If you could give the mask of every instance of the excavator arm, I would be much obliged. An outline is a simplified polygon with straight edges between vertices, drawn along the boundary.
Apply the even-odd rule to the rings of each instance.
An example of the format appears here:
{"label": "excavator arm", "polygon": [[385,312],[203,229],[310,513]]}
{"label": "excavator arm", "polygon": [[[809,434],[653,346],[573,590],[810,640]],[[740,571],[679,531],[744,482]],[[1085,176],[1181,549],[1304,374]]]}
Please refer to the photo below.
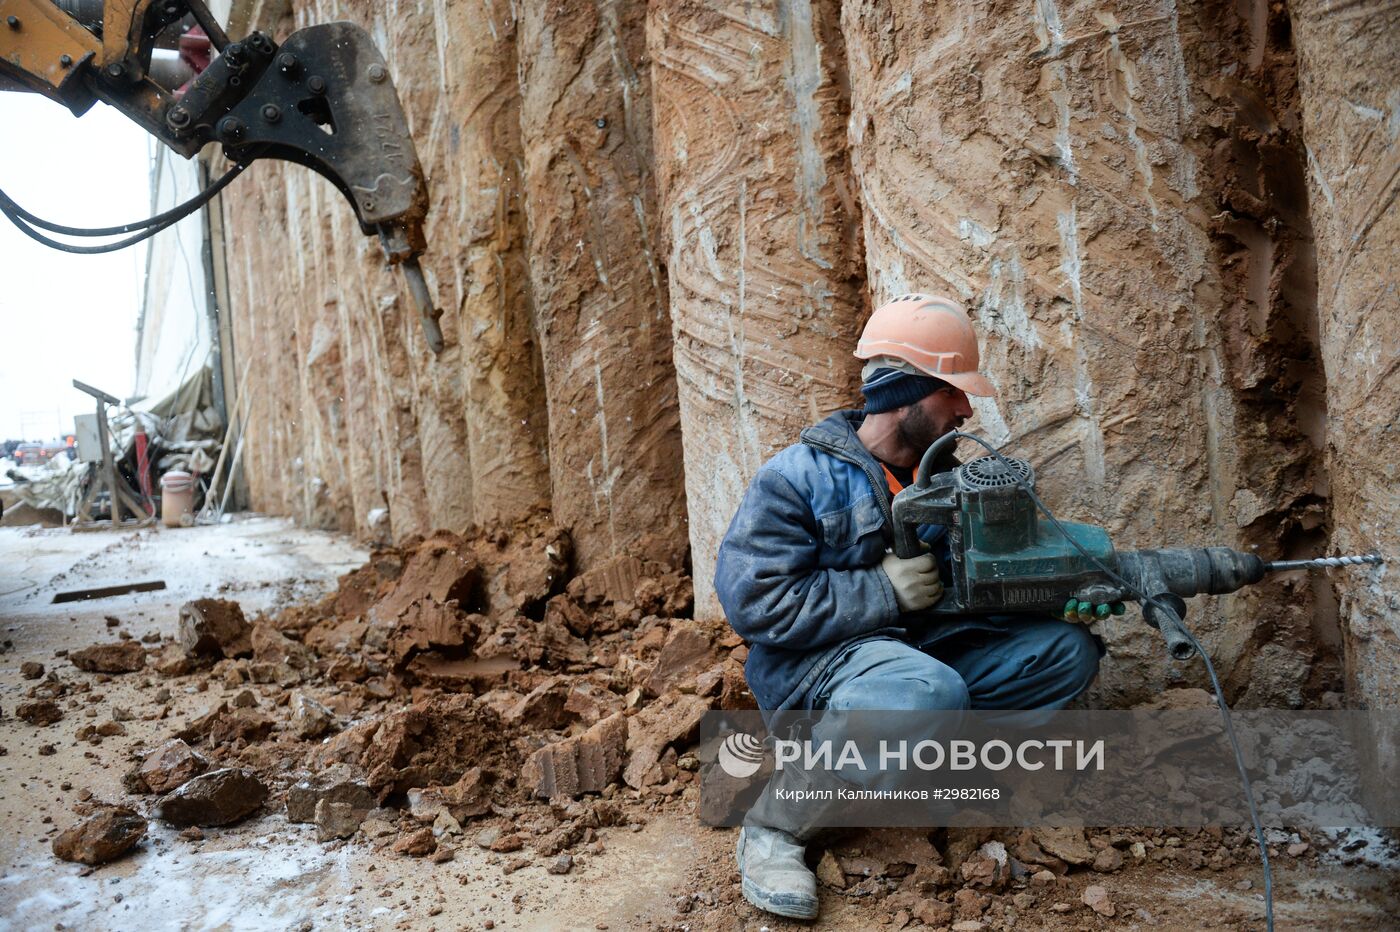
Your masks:
{"label": "excavator arm", "polygon": [[[212,142],[220,143],[227,160],[242,166],[261,158],[277,158],[305,165],[329,179],[348,200],[365,235],[377,234],[390,262],[401,265],[421,315],[426,340],[436,354],[443,347],[438,318],[417,258],[425,247],[423,228],[427,207],[426,182],[385,60],[364,30],[346,21],[297,29],[280,46],[260,31],[231,42],[201,0],[0,0],[0,89],[23,89],[41,93],[81,116],[97,99],[112,105],[187,159]],[[217,55],[198,73],[169,68],[170,50],[195,25],[205,34]]]}

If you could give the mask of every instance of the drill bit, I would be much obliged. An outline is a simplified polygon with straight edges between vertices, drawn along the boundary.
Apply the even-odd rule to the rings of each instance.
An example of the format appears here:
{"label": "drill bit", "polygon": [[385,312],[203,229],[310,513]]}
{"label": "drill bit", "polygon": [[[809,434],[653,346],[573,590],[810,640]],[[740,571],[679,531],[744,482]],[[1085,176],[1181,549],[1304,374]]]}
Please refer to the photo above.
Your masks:
{"label": "drill bit", "polygon": [[440,354],[444,347],[443,336],[438,322],[442,311],[435,309],[423,272],[416,256],[411,256],[400,263],[416,305],[419,311],[425,340],[434,355]]}
{"label": "drill bit", "polygon": [[1268,562],[1264,564],[1264,572],[1272,572],[1316,568],[1325,568],[1369,564],[1379,565],[1385,561],[1379,553],[1372,552],[1368,554],[1318,558],[1307,560],[1293,560]]}

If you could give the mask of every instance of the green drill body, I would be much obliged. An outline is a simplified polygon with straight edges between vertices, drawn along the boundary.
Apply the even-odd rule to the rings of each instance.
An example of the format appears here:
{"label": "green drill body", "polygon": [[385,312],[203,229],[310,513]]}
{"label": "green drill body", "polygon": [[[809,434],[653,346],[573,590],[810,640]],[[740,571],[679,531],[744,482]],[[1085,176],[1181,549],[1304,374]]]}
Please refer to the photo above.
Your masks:
{"label": "green drill body", "polygon": [[[1150,603],[1143,608],[1149,622],[1158,625],[1164,604],[1182,616],[1186,598],[1201,594],[1226,594],[1262,580],[1268,572],[1314,566],[1381,562],[1377,555],[1270,564],[1253,554],[1224,547],[1116,551],[1105,528],[1082,523],[1045,520],[1032,496],[1034,472],[1026,461],[1004,457],[984,457],[931,477],[924,475],[894,498],[895,550],[902,557],[916,556],[922,548],[913,530],[923,524],[943,524],[948,530],[952,579],[944,596],[931,611],[944,614],[1029,612],[1105,617],[1112,605],[1144,595]],[[1171,645],[1174,654],[1189,656],[1189,649],[1179,639]]]}

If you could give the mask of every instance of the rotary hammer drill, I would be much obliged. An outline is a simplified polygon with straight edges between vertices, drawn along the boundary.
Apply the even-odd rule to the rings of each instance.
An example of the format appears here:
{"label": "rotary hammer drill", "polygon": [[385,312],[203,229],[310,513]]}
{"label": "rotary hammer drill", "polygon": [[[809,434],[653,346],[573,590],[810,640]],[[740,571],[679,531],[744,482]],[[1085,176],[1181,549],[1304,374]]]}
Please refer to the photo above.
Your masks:
{"label": "rotary hammer drill", "polygon": [[[978,436],[954,431],[938,439],[921,458],[914,483],[899,493],[892,504],[896,554],[907,559],[921,554],[923,546],[915,531],[920,524],[940,524],[948,529],[953,581],[932,611],[939,614],[1022,612],[1086,614],[1096,605],[1100,615],[1127,600],[1141,601],[1145,620],[1163,633],[1170,654],[1177,660],[1190,659],[1196,648],[1183,623],[1187,598],[1200,594],[1226,594],[1260,581],[1269,573],[1294,569],[1382,563],[1378,554],[1289,561],[1264,562],[1257,555],[1223,547],[1116,551],[1103,527],[1056,519],[1034,493],[1034,471],[1027,461],[1004,456]],[[992,454],[963,464],[952,471],[932,474],[930,468],[951,445],[963,437],[984,445]]]}

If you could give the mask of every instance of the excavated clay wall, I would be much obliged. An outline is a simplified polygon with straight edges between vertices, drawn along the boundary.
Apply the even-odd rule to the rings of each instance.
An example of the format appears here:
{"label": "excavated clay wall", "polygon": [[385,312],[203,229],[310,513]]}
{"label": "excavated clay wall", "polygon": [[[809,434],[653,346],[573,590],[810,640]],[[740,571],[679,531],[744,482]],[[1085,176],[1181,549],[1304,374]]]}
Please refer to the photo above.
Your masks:
{"label": "excavated clay wall", "polygon": [[[1353,553],[1380,547],[1393,559],[1400,513],[1400,297],[1396,260],[1400,253],[1400,68],[1400,8],[1375,0],[1349,4],[1296,0],[1292,19],[1302,72],[1303,130],[1308,143],[1309,185],[1318,245],[1317,297],[1328,399],[1327,458],[1333,523],[1330,546]],[[1400,586],[1393,568],[1376,568],[1339,591],[1351,695],[1371,708],[1400,709]],[[1400,748],[1385,748],[1392,761],[1400,756]]]}
{"label": "excavated clay wall", "polygon": [[[965,301],[984,336],[984,367],[1000,390],[971,426],[1034,463],[1045,498],[1065,517],[1106,525],[1122,548],[1221,544],[1289,557],[1393,545],[1395,383],[1396,14],[1377,2],[1347,4],[1142,0],[994,0],[980,5],[863,0],[616,0],[391,6],[330,0],[291,4],[297,25],[348,17],[365,24],[389,57],[434,198],[425,260],[450,346],[434,360],[424,346],[405,292],[329,185],[300,169],[260,164],[226,205],[237,356],[254,360],[255,415],[246,462],[255,507],[388,538],[547,508],[573,531],[585,567],[627,552],[693,563],[698,613],[713,615],[713,551],[752,473],[806,423],[858,401],[852,343],[872,305],[904,290],[948,291]],[[1350,684],[1363,702],[1396,702],[1396,588],[1379,572],[1326,577],[1297,573],[1227,598],[1195,600],[1191,615],[1237,702],[1305,704]],[[1101,629],[1109,651],[1093,701],[1124,704],[1203,679],[1198,665],[1172,665],[1135,612]],[[285,229],[296,248],[261,233]]]}
{"label": "excavated clay wall", "polygon": [[530,269],[548,404],[551,489],[555,519],[572,528],[580,564],[585,567],[617,553],[642,550],[663,561],[680,563],[685,549],[685,494],[666,284],[658,250],[649,65],[646,57],[644,0],[524,0],[521,5],[519,52]]}
{"label": "excavated clay wall", "polygon": [[452,55],[442,57],[448,98],[443,108],[445,148],[454,155],[456,183],[434,186],[433,235],[460,244],[462,261],[451,261],[451,252],[435,254],[437,280],[452,279],[458,303],[459,376],[461,380],[474,520],[483,521],[514,517],[549,503],[548,427],[538,343],[534,338],[523,191],[523,155],[520,138],[520,107],[512,4],[504,0],[475,5],[449,5],[440,35],[445,54],[447,37],[452,37]]}
{"label": "excavated clay wall", "polygon": [[711,581],[717,549],[747,482],[769,456],[795,439],[800,429],[856,398],[859,368],[851,353],[865,315],[859,221],[845,143],[848,88],[837,1],[733,3],[653,2],[648,27],[656,105],[656,159],[668,245],[675,365],[682,421],[692,553],[698,610],[718,614]]}
{"label": "excavated clay wall", "polygon": [[[1289,285],[1312,274],[1306,195],[1301,182],[1291,57],[1276,36],[1225,8],[1168,2],[1003,2],[929,10],[919,3],[848,3],[843,18],[853,83],[850,141],[862,199],[871,287],[876,302],[912,289],[948,290],[969,304],[985,334],[984,367],[999,389],[996,400],[978,404],[979,429],[1035,464],[1040,488],[1063,516],[1107,525],[1119,547],[1226,545],[1278,553],[1313,515],[1317,447],[1305,435],[1306,410],[1276,400],[1300,392],[1299,364],[1316,355],[1311,299]],[[1303,690],[1336,686],[1335,631],[1313,632],[1314,595],[1301,578],[1287,585],[1194,604],[1193,621],[1241,693],[1300,702]],[[1132,701],[1179,681],[1182,673],[1163,661],[1160,640],[1143,624],[1102,625],[1111,658],[1095,688],[1106,701]]]}
{"label": "excavated clay wall", "polygon": [[[246,311],[233,317],[239,372],[248,371],[245,464],[252,499],[266,510],[294,515],[313,527],[369,528],[373,511],[391,508],[403,533],[423,531],[428,523],[413,419],[404,417],[403,325],[391,294],[387,303],[370,295],[355,268],[347,269],[334,244],[353,241],[354,221],[331,207],[341,195],[307,172],[263,162],[249,171],[260,183],[253,195],[225,201],[231,233],[228,245],[236,264],[230,267],[231,300]],[[355,310],[369,305],[384,312],[368,315]]]}
{"label": "excavated clay wall", "polygon": [[[447,349],[435,359],[419,335],[417,316],[399,278],[383,264],[377,243],[361,235],[337,190],[309,171],[261,162],[250,171],[262,178],[257,199],[226,199],[232,230],[230,282],[240,360],[253,360],[268,401],[250,426],[249,481],[255,507],[290,513],[315,526],[356,529],[380,539],[399,539],[436,528],[520,516],[549,503],[548,437],[538,345],[534,337],[525,235],[514,20],[510,5],[503,2],[417,12],[386,10],[379,4],[298,5],[291,20],[257,24],[278,37],[301,25],[340,19],[356,20],[376,37],[397,81],[425,170],[434,180],[427,238],[436,247],[422,260],[441,308]],[[260,262],[240,262],[237,255],[246,231],[286,228],[298,249],[275,237],[258,237]],[[306,308],[307,320],[293,320],[283,304]]]}

